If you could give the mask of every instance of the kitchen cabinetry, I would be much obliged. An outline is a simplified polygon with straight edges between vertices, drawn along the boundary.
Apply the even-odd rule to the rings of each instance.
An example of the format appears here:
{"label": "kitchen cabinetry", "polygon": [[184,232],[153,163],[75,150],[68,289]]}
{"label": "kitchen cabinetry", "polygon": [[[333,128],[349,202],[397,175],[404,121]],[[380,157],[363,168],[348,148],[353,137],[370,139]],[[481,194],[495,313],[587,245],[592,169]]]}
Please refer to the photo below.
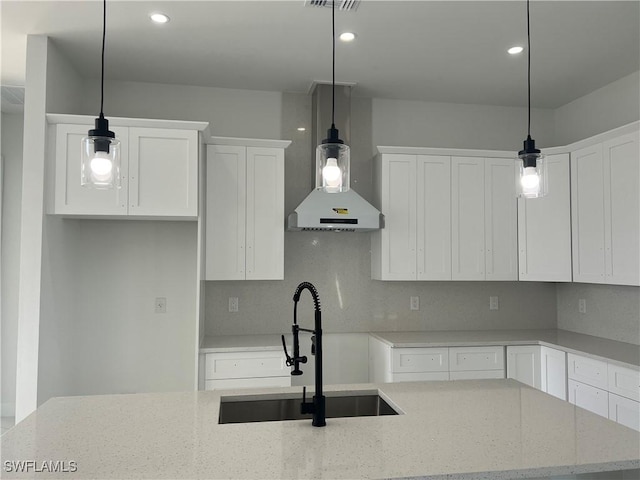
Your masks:
{"label": "kitchen cabinetry", "polygon": [[570,169],[569,155],[565,153],[548,155],[546,160],[548,172],[549,190],[548,195],[542,198],[532,199],[518,198],[518,249],[519,280],[528,281],[570,282],[572,278],[571,249]]}
{"label": "kitchen cabinetry", "polygon": [[573,248],[573,276],[575,282],[618,284],[623,285],[640,285],[640,252],[638,248],[640,241],[640,145],[637,131],[573,151],[571,155],[571,171]]}
{"label": "kitchen cabinetry", "polygon": [[284,276],[284,148],[291,142],[285,141],[247,141],[245,145],[240,144],[242,139],[226,139],[215,137],[211,140],[218,144],[207,146],[206,217],[206,280],[282,280]]}
{"label": "kitchen cabinetry", "polygon": [[511,159],[503,159],[468,157],[452,157],[452,206],[451,224],[452,236],[452,280],[517,280],[517,221],[515,183],[515,161]]}
{"label": "kitchen cabinetry", "polygon": [[608,414],[610,419],[635,430],[640,432],[640,403],[618,395],[609,392]]}
{"label": "kitchen cabinetry", "polygon": [[565,352],[544,346],[534,345],[526,346],[507,346],[507,378],[512,378],[563,400],[567,400],[567,389],[566,356]]}
{"label": "kitchen cabinetry", "polygon": [[499,346],[479,347],[421,347],[395,348],[375,338],[369,337],[369,381],[374,382],[389,382],[472,379],[504,378],[504,347]]}
{"label": "kitchen cabinetry", "polygon": [[52,213],[62,215],[77,215],[91,217],[119,217],[183,219],[196,219],[198,215],[198,170],[199,130],[206,128],[207,123],[110,118],[110,126],[121,143],[121,189],[100,190],[82,187],[80,183],[80,140],[93,125],[93,118],[89,117],[62,115],[48,115],[50,151],[54,152],[52,163]]}
{"label": "kitchen cabinetry", "polygon": [[446,156],[398,154],[386,153],[378,157],[379,204],[385,215],[385,228],[372,233],[372,278],[380,280],[451,280],[450,193],[450,157]]}
{"label": "kitchen cabinetry", "polygon": [[587,410],[607,418],[609,417],[609,412],[608,393],[604,390],[574,380],[568,379],[568,392],[569,402]]}
{"label": "kitchen cabinetry", "polygon": [[230,388],[275,387],[291,386],[290,368],[286,366],[282,351],[248,351],[213,353],[205,354],[205,390]]}

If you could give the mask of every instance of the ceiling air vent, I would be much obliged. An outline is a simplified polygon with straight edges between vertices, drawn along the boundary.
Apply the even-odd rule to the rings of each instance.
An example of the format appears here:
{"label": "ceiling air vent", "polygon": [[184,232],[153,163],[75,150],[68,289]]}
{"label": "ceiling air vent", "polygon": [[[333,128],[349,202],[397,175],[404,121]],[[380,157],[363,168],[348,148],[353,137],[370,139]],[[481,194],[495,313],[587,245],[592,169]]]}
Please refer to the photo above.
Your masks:
{"label": "ceiling air vent", "polygon": [[[337,8],[344,11],[355,11],[358,7],[360,3],[360,0],[334,0]],[[332,7],[333,1],[331,0],[305,0],[305,6],[316,7]]]}

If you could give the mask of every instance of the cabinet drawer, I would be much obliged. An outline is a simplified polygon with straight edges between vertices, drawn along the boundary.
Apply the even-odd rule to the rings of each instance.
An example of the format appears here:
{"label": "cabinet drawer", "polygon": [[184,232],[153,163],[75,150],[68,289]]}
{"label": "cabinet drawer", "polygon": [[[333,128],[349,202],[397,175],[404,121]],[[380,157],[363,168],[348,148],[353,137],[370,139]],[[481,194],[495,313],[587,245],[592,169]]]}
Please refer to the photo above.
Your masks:
{"label": "cabinet drawer", "polygon": [[569,398],[569,402],[577,406],[602,416],[609,418],[609,409],[608,392],[604,390],[572,380],[568,380]]}
{"label": "cabinet drawer", "polygon": [[449,372],[416,372],[414,373],[391,373],[391,382],[399,382],[422,381],[449,381]]}
{"label": "cabinet drawer", "polygon": [[640,432],[640,402],[635,401],[610,393],[609,394],[609,419],[633,429]]}
{"label": "cabinet drawer", "polygon": [[261,352],[246,352],[218,353],[206,354],[205,367],[205,380],[236,378],[269,377],[286,376],[290,374],[290,368],[286,366],[283,353],[279,351],[265,351]]}
{"label": "cabinet drawer", "polygon": [[392,372],[404,373],[415,372],[446,372],[449,370],[448,357],[448,348],[394,348],[392,352]]}
{"label": "cabinet drawer", "polygon": [[608,364],[608,390],[616,394],[636,401],[636,402],[640,401],[640,371],[615,365]]}
{"label": "cabinet drawer", "polygon": [[254,378],[207,380],[205,382],[205,390],[227,389],[246,388],[280,387],[291,387],[291,376],[285,377],[276,377]]}
{"label": "cabinet drawer", "polygon": [[450,380],[457,380],[480,379],[500,379],[505,378],[504,371],[502,370],[477,370],[473,371],[450,371]]}
{"label": "cabinet drawer", "polygon": [[602,361],[576,355],[568,353],[568,378],[599,388],[606,390],[608,388],[607,373],[607,363]]}
{"label": "cabinet drawer", "polygon": [[491,346],[487,347],[455,347],[449,349],[449,363],[451,372],[458,371],[495,370],[504,370],[504,347],[500,346]]}

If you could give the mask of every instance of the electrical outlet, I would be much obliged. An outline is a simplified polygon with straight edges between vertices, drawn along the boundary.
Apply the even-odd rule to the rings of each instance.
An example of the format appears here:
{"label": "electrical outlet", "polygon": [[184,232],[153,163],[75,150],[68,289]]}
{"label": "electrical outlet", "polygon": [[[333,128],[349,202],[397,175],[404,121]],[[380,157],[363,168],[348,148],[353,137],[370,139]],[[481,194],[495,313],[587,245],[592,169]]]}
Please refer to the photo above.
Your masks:
{"label": "electrical outlet", "polygon": [[238,312],[238,307],[239,303],[238,301],[238,297],[229,297],[228,302],[228,308],[229,312]]}
{"label": "electrical outlet", "polygon": [[419,297],[417,296],[414,296],[410,297],[410,310],[415,310],[415,311],[419,310]]}
{"label": "electrical outlet", "polygon": [[164,297],[157,297],[155,300],[155,313],[158,314],[162,314],[166,313],[166,298]]}
{"label": "electrical outlet", "polygon": [[490,296],[489,301],[489,306],[490,310],[499,310],[499,303],[498,296]]}
{"label": "electrical outlet", "polygon": [[578,304],[578,309],[579,313],[586,314],[586,300],[584,299],[579,299]]}

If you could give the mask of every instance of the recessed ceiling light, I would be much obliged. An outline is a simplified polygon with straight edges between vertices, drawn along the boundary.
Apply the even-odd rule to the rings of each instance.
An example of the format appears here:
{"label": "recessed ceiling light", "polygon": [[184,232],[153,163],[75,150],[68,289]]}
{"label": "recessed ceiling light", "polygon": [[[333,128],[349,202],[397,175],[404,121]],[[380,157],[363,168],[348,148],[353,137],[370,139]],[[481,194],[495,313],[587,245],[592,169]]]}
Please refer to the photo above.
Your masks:
{"label": "recessed ceiling light", "polygon": [[523,47],[519,46],[514,46],[510,48],[509,47],[508,52],[509,54],[514,55],[521,53],[524,50]]}
{"label": "recessed ceiling light", "polygon": [[354,40],[355,38],[355,34],[351,32],[343,32],[339,37],[341,41],[346,42],[350,42]]}
{"label": "recessed ceiling light", "polygon": [[162,13],[154,13],[150,14],[150,19],[154,22],[160,24],[168,23],[170,19],[169,18],[168,16]]}
{"label": "recessed ceiling light", "polygon": [[306,128],[304,127],[298,127],[297,130],[301,132],[307,131],[306,130]]}

